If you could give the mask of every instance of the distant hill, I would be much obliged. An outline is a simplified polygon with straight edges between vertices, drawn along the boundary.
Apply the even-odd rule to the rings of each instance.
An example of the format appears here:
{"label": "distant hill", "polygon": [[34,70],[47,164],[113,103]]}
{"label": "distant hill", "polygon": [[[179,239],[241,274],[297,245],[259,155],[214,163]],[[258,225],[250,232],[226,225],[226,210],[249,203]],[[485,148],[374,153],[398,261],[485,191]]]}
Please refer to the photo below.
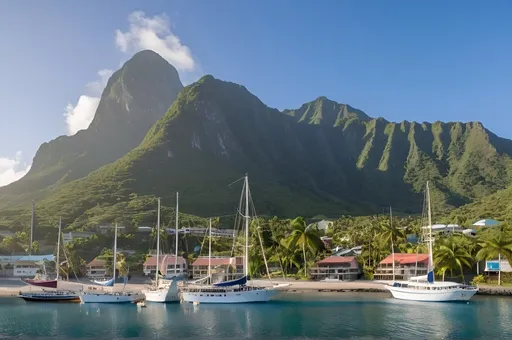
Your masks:
{"label": "distant hill", "polygon": [[[149,131],[141,144],[116,161],[101,168],[80,179],[61,185],[39,203],[44,216],[63,215],[68,223],[77,228],[87,226],[92,220],[111,219],[127,210],[131,213],[151,208],[140,203],[142,199],[154,202],[152,196],[172,196],[176,190],[180,192],[180,204],[186,213],[207,216],[235,213],[241,187],[227,185],[248,172],[257,212],[264,215],[302,216],[381,213],[389,205],[399,212],[412,213],[421,212],[425,181],[430,180],[435,212],[443,212],[506,188],[511,182],[512,141],[497,137],[477,122],[429,123],[406,122],[393,123],[381,118],[371,118],[360,110],[321,97],[295,110],[280,111],[268,107],[242,86],[207,76],[183,89],[165,115]],[[139,96],[133,91],[134,100]]]}
{"label": "distant hill", "polygon": [[33,199],[41,199],[63,184],[83,177],[95,170],[118,159],[140,144],[149,129],[167,110],[176,98],[178,93],[183,87],[176,69],[155,52],[143,51],[136,54],[111,76],[103,93],[93,120],[89,127],[72,136],[61,136],[40,146],[33,160],[32,166],[27,175],[18,181],[0,189],[0,208],[25,206]]}

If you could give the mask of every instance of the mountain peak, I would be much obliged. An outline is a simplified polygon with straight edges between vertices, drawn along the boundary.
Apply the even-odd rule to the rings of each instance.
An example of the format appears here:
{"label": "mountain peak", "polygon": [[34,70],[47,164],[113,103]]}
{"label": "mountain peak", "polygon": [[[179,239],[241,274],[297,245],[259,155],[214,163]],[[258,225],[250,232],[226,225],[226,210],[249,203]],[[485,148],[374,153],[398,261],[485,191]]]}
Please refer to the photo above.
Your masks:
{"label": "mountain peak", "polygon": [[337,126],[345,125],[348,121],[358,120],[365,121],[370,119],[370,117],[360,110],[354,108],[346,104],[342,104],[335,101],[331,100],[324,96],[321,96],[313,101],[303,104],[299,109],[291,110],[284,110],[283,113],[290,116],[297,118],[298,122],[302,122],[315,125],[320,124],[324,125]]}

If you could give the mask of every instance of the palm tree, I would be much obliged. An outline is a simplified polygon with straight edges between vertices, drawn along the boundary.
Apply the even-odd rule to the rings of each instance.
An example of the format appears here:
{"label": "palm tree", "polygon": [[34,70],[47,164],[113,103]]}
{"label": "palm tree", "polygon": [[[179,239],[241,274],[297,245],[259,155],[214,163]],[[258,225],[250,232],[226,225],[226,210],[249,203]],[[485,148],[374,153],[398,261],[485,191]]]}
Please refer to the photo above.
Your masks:
{"label": "palm tree", "polygon": [[[501,233],[492,235],[489,239],[483,239],[479,240],[479,244],[481,248],[476,255],[477,260],[489,260],[498,258],[500,260],[503,255],[510,264],[512,261],[512,238],[508,235],[502,232]],[[500,264],[498,275],[498,285],[500,285],[501,272],[500,268],[501,266]]]}
{"label": "palm tree", "polygon": [[320,250],[324,248],[324,245],[318,234],[318,230],[311,225],[309,226],[306,225],[306,221],[302,217],[298,217],[290,221],[290,227],[292,231],[288,237],[284,241],[285,248],[292,249],[302,248],[304,265],[304,274],[307,275],[307,265],[306,250],[310,251],[312,254],[316,254]]}
{"label": "palm tree", "polygon": [[436,245],[434,261],[438,269],[442,272],[443,280],[444,282],[445,272],[450,270],[450,275],[453,276],[453,272],[456,271],[460,272],[461,277],[463,278],[463,268],[466,267],[471,268],[472,257],[468,250],[463,246],[461,236],[453,236],[451,237],[439,239]]}

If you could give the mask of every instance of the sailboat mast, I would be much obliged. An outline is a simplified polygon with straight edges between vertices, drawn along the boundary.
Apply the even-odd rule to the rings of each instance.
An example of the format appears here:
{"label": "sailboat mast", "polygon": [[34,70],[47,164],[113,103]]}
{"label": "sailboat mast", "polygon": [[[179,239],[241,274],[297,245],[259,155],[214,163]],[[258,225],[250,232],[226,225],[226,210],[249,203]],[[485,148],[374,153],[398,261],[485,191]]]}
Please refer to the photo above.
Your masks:
{"label": "sailboat mast", "polygon": [[178,229],[179,217],[178,213],[179,203],[178,204],[179,198],[179,194],[180,193],[176,192],[176,208],[175,227],[175,239],[176,237],[175,246],[175,255],[174,272],[176,277],[178,275],[177,271],[178,255],[179,238],[178,237]]}
{"label": "sailboat mast", "polygon": [[117,223],[115,224],[114,239],[114,243],[113,262],[113,275],[114,283],[115,285],[116,273],[116,268],[117,250]]}
{"label": "sailboat mast", "polygon": [[61,230],[61,225],[62,225],[61,221],[61,217],[59,217],[58,236],[57,246],[56,265],[56,271],[57,275],[56,279],[58,280],[59,279],[60,267],[60,262],[59,258],[60,252],[60,248]]}
{"label": "sailboat mast", "polygon": [[391,237],[392,256],[392,261],[393,281],[395,281],[395,258],[394,247],[394,243],[392,229],[392,220],[393,222],[392,215],[392,208],[390,205],[390,221]]}
{"label": "sailboat mast", "polygon": [[249,200],[249,194],[248,175],[246,173],[245,178],[245,214],[244,219],[245,217],[245,257],[244,255],[245,264],[244,266],[245,276],[248,276],[249,263],[248,259],[249,247]]}
{"label": "sailboat mast", "polygon": [[33,255],[32,254],[33,235],[34,233],[35,215],[35,201],[32,201],[32,205],[31,222],[30,237],[29,252],[29,256]]}
{"label": "sailboat mast", "polygon": [[[432,281],[433,283],[433,262],[432,235],[432,228],[431,207],[430,197],[429,186],[429,182],[427,181],[426,189],[427,193],[428,214],[429,235],[429,245],[428,243],[429,249],[429,264],[430,266],[429,271],[431,271],[432,271]],[[428,274],[428,276],[430,276],[430,272]]]}
{"label": "sailboat mast", "polygon": [[157,218],[157,241],[156,268],[156,285],[158,286],[159,277],[160,261],[159,263],[160,247],[160,219],[161,205],[161,201],[159,197],[158,199]]}
{"label": "sailboat mast", "polygon": [[208,264],[208,276],[211,283],[211,276],[210,278],[211,272],[211,230],[212,226],[211,222],[211,218],[210,217],[209,224],[209,247]]}

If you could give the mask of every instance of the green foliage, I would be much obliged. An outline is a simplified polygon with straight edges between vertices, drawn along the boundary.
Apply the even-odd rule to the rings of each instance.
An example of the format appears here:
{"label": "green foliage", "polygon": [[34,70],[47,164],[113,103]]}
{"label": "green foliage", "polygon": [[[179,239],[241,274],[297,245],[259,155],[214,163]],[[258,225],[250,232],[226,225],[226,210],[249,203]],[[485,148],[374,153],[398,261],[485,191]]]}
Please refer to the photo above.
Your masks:
{"label": "green foliage", "polygon": [[478,275],[474,277],[471,282],[471,285],[478,286],[476,285],[482,284],[486,282],[486,279],[484,275]]}

